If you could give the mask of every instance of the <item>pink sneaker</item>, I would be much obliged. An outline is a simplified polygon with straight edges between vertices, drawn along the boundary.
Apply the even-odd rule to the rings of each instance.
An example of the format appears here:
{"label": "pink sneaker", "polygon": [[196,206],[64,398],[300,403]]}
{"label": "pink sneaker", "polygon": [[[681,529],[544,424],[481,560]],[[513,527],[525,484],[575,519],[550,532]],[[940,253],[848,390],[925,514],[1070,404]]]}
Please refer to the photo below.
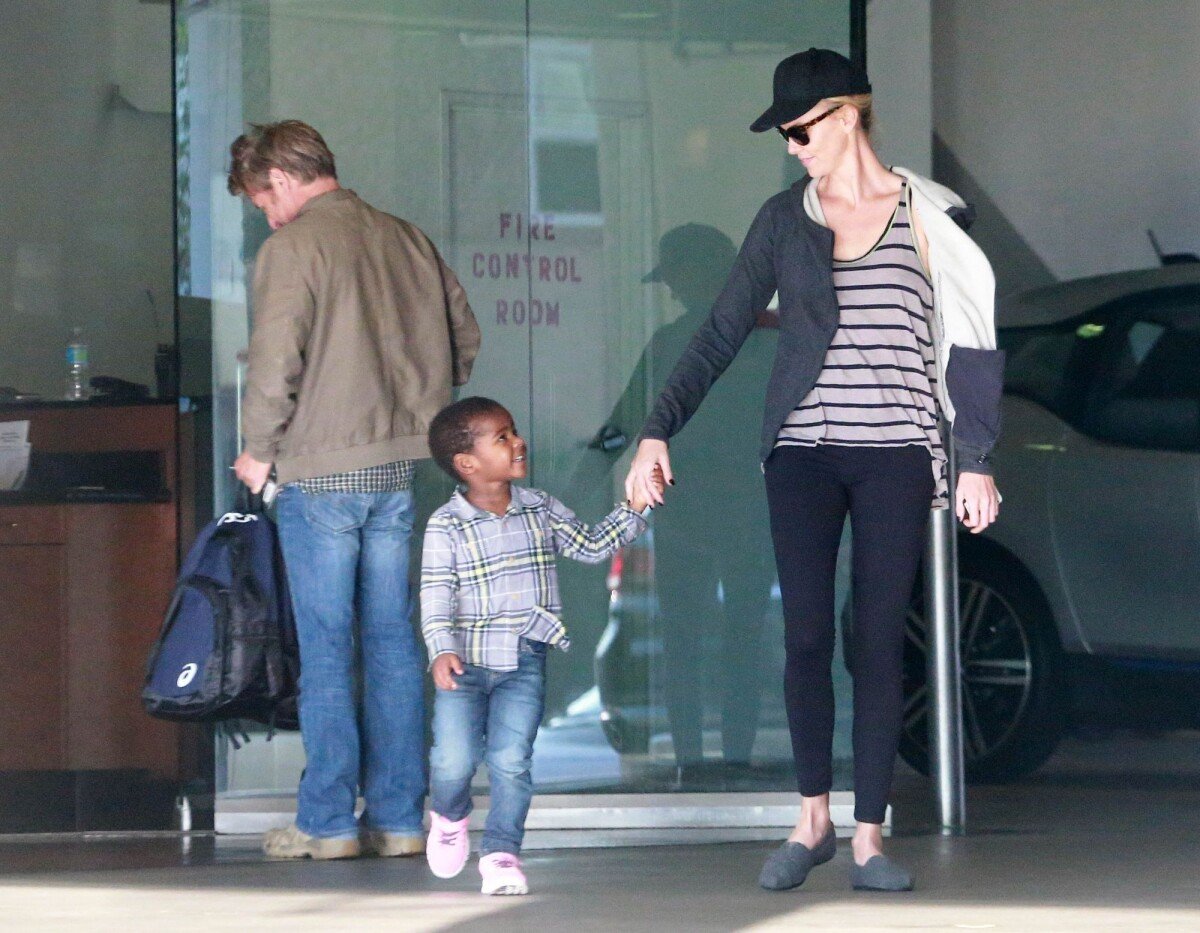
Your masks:
{"label": "pink sneaker", "polygon": [[509,853],[497,852],[481,857],[479,864],[479,869],[482,876],[482,893],[486,895],[524,895],[528,893],[527,880],[522,870],[520,859]]}
{"label": "pink sneaker", "polygon": [[428,863],[433,874],[439,878],[447,879],[455,877],[462,871],[469,854],[468,817],[455,821],[451,821],[430,810],[430,828],[426,845],[426,854]]}

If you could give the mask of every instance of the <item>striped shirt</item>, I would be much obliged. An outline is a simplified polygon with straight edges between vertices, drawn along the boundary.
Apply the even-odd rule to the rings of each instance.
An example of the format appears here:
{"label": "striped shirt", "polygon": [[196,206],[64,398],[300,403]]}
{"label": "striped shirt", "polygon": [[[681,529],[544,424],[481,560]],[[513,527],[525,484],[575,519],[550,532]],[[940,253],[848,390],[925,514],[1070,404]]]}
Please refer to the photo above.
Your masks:
{"label": "striped shirt", "polygon": [[637,537],[647,526],[643,517],[622,503],[593,527],[580,522],[568,508],[547,493],[513,485],[511,504],[503,517],[476,507],[459,491],[430,517],[424,537],[421,583],[422,632],[431,661],[442,653],[455,653],[466,663],[499,671],[510,671],[518,668],[518,647],[521,637],[566,648],[570,645],[563,622],[555,562],[558,553],[586,563],[597,563]]}
{"label": "striped shirt", "polygon": [[305,493],[379,493],[404,491],[411,488],[415,466],[415,460],[399,460],[375,466],[296,481],[296,485]]}
{"label": "striped shirt", "polygon": [[851,261],[834,260],[833,277],[839,308],[839,326],[828,349],[817,382],[786,419],[777,437],[776,446],[829,444],[843,446],[896,447],[920,444],[930,451],[935,480],[934,506],[945,504],[948,494],[945,453],[939,431],[940,409],[936,395],[938,372],[928,319],[933,310],[933,289],[920,260],[910,222],[909,187],[905,185],[896,209],[883,235],[866,255]]}

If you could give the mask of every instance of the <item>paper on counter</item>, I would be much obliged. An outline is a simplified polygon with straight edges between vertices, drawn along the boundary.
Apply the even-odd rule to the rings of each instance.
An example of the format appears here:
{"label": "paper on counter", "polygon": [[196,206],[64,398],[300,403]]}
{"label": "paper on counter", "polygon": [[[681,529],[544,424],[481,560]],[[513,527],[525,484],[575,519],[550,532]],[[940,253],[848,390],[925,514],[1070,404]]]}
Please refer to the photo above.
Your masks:
{"label": "paper on counter", "polygon": [[29,420],[0,422],[0,490],[10,491],[20,489],[26,477],[30,458],[31,446],[28,442]]}
{"label": "paper on counter", "polygon": [[0,490],[10,491],[20,489],[25,481],[29,463],[31,446],[27,443],[20,448],[0,448]]}
{"label": "paper on counter", "polygon": [[0,422],[0,449],[18,448],[27,444],[29,427],[30,423],[28,420]]}

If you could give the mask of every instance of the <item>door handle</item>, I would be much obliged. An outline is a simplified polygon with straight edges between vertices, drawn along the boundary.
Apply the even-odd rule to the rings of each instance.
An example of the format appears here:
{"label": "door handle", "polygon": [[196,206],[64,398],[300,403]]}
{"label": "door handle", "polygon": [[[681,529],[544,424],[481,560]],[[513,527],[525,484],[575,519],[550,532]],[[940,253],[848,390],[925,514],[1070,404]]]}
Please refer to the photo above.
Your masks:
{"label": "door handle", "polygon": [[587,444],[588,448],[608,452],[614,452],[624,449],[628,443],[627,437],[621,429],[615,425],[605,424]]}
{"label": "door handle", "polygon": [[242,402],[246,373],[248,366],[248,349],[238,350],[236,357],[237,363],[235,375],[235,388],[236,448],[239,455],[244,448],[244,440],[242,432]]}

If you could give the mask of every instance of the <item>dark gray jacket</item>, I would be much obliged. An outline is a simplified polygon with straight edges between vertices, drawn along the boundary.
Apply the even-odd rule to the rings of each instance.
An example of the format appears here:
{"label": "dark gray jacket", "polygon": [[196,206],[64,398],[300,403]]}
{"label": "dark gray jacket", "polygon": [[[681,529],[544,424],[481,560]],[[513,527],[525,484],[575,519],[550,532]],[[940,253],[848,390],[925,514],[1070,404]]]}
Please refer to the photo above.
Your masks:
{"label": "dark gray jacket", "polygon": [[[779,291],[780,337],[766,393],[758,459],[766,463],[785,418],[814,386],[838,326],[839,313],[832,276],[833,232],[810,217],[802,204],[807,178],[766,201],[752,224],[727,281],[709,315],[688,344],[652,408],[640,436],[667,441],[679,432],[696,410],[710,388],[734,358],[775,292]],[[960,472],[992,473],[988,455],[999,435],[999,412],[1004,352],[992,348],[950,346],[943,381],[954,411],[953,430]],[[960,202],[945,212],[965,230],[974,213]],[[942,331],[937,322],[931,330]]]}

